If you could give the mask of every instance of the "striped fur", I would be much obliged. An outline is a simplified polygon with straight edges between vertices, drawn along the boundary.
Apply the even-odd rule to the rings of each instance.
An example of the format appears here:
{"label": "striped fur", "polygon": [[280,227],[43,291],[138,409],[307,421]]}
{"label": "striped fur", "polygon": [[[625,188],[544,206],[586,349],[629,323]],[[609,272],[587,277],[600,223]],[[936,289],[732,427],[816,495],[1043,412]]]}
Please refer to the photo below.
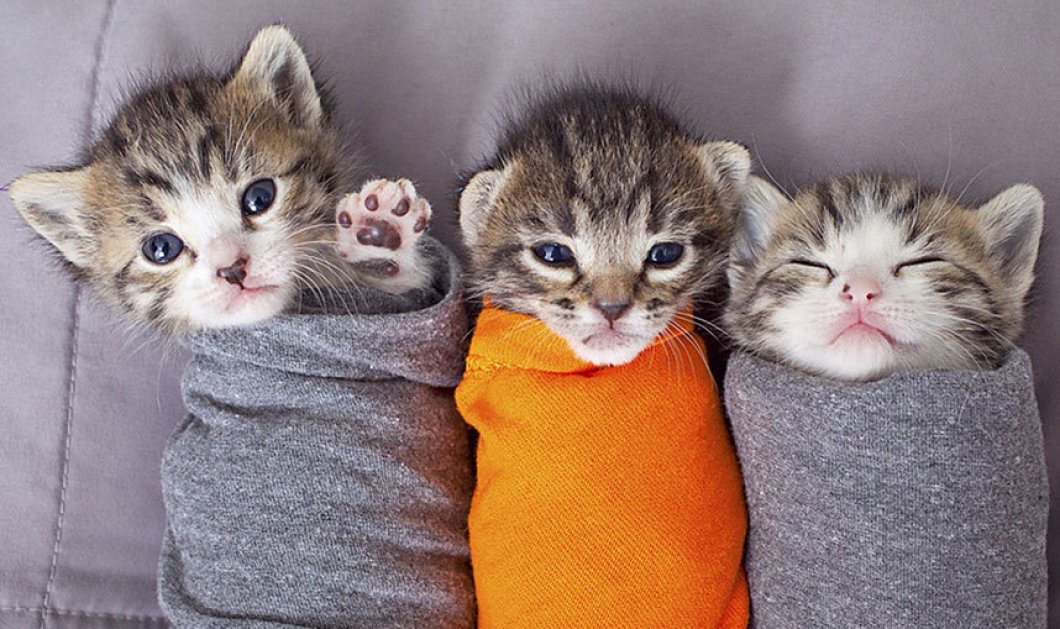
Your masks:
{"label": "striped fur", "polygon": [[[1023,328],[1025,294],[1031,286],[1043,216],[1042,198],[1034,187],[1014,185],[977,210],[962,206],[946,195],[908,178],[866,173],[836,178],[801,191],[791,200],[765,182],[753,177],[729,268],[731,295],[724,317],[726,328],[738,343],[762,356],[827,376],[856,380],[877,379],[901,369],[987,369],[999,364]],[[875,288],[862,311],[865,322],[883,333],[847,333],[858,317],[856,305],[846,298],[854,278]]]}
{"label": "striped fur", "polygon": [[[322,243],[334,238],[334,209],[345,182],[339,162],[339,136],[301,48],[282,26],[261,30],[236,69],[224,77],[207,73],[168,80],[142,90],[125,103],[91,149],[86,163],[78,168],[27,175],[16,180],[11,193],[26,221],[52,243],[98,293],[130,315],[133,321],[174,333],[192,328],[247,324],[272,316],[289,305],[299,285],[323,275],[331,253]],[[232,294],[232,286],[217,279],[217,271],[238,255],[249,256],[248,282],[271,287],[252,298]],[[182,255],[164,266],[149,262],[141,252],[144,241],[158,232],[172,232],[186,244]],[[273,178],[277,190],[274,205],[258,217],[241,212],[241,197],[251,181]]]}
{"label": "striped fur", "polygon": [[[460,198],[460,219],[464,238],[471,251],[475,284],[496,306],[537,317],[568,342],[579,357],[598,364],[626,363],[672,322],[676,314],[720,279],[732,232],[734,216],[751,163],[745,148],[730,142],[709,142],[689,132],[661,106],[629,91],[582,86],[558,90],[541,98],[504,130],[496,153],[471,177]],[[672,268],[655,268],[644,262],[652,245],[669,242],[684,244],[684,254]],[[535,245],[557,243],[571,248],[577,260],[567,267],[547,265],[532,253]],[[628,311],[610,326],[593,303],[630,303]]]}

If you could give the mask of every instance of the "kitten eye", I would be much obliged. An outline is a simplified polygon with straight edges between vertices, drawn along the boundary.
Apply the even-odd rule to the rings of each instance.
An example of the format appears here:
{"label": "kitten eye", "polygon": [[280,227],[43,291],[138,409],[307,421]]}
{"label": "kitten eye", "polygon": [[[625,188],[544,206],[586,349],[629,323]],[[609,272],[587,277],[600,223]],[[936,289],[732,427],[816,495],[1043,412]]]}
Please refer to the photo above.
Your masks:
{"label": "kitten eye", "polygon": [[573,264],[575,258],[571,249],[567,246],[556,243],[545,243],[535,246],[532,250],[536,257],[548,264],[559,266],[565,266]]}
{"label": "kitten eye", "polygon": [[937,256],[925,256],[918,258],[912,259],[901,263],[895,266],[893,272],[896,275],[904,268],[911,266],[942,262],[946,260]]}
{"label": "kitten eye", "polygon": [[244,192],[242,200],[242,210],[245,215],[250,216],[258,215],[266,211],[272,204],[275,198],[275,183],[270,179],[262,179],[254,182],[249,185]]}
{"label": "kitten eye", "polygon": [[788,262],[790,264],[824,270],[828,272],[830,278],[835,278],[835,272],[831,267],[823,263],[805,259],[793,259]]}
{"label": "kitten eye", "polygon": [[654,245],[649,251],[646,261],[653,266],[666,267],[674,265],[682,256],[685,248],[682,244],[673,242],[667,242]]}
{"label": "kitten eye", "polygon": [[184,248],[184,244],[182,240],[174,234],[166,232],[162,232],[150,236],[144,243],[142,247],[143,254],[147,260],[155,264],[162,265],[168,264],[174,260],[180,255]]}

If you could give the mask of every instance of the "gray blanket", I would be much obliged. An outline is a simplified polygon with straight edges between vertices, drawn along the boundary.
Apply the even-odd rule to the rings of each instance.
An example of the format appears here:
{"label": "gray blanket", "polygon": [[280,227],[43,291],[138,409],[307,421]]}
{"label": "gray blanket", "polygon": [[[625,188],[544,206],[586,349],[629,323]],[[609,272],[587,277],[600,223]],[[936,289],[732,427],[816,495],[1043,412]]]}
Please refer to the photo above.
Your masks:
{"label": "gray blanket", "polygon": [[1047,594],[1045,545],[1048,493],[1041,429],[1027,354],[1017,349],[1000,369],[990,372],[925,372],[901,374],[870,384],[840,383],[812,376],[742,354],[733,356],[726,379],[726,402],[744,475],[750,521],[746,560],[755,626],[761,629],[807,627],[1005,627],[1045,627]]}
{"label": "gray blanket", "polygon": [[462,375],[466,326],[458,265],[450,252],[430,241],[438,271],[434,289],[398,297],[358,287],[328,298],[328,304],[304,307],[301,314],[279,316],[257,327],[208,331],[186,339],[194,354],[182,382],[188,416],[167,445],[161,472],[168,522],[160,568],[160,601],[166,614],[177,627],[473,627],[474,599],[470,574],[466,521],[472,485],[468,436],[453,403],[452,390]]}

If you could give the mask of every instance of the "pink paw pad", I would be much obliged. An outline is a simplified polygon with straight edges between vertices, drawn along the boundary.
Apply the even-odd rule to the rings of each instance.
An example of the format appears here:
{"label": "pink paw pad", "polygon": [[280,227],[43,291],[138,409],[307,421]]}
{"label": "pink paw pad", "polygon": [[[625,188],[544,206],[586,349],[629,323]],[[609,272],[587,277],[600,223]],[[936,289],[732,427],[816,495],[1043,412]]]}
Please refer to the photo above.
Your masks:
{"label": "pink paw pad", "polygon": [[390,276],[398,274],[403,262],[408,260],[418,240],[429,224],[431,209],[427,201],[419,197],[412,183],[405,179],[394,181],[380,179],[367,182],[358,193],[348,195],[340,202],[336,211],[337,233],[337,249],[340,255],[363,270],[376,275]]}

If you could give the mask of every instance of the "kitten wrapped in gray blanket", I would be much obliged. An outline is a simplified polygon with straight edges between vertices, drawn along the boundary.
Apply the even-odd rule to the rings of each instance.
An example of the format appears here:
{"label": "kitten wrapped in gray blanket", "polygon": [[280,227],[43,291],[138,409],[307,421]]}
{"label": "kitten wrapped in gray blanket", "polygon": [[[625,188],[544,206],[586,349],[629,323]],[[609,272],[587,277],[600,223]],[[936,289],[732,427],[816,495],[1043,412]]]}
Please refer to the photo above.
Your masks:
{"label": "kitten wrapped in gray blanket", "polygon": [[166,449],[163,476],[168,525],[160,567],[160,599],[169,619],[178,627],[359,626],[467,627],[475,622],[466,523],[471,491],[470,446],[451,394],[463,371],[463,341],[467,330],[457,261],[440,243],[424,237],[431,209],[407,179],[369,181],[356,193],[345,196],[347,156],[325,94],[319,90],[303,51],[286,29],[273,25],[258,33],[231,74],[198,73],[148,86],[123,105],[80,166],[24,175],[12,184],[11,195],[26,221],[60,253],[72,269],[131,323],[173,336],[196,353],[183,380],[188,414]]}
{"label": "kitten wrapped in gray blanket", "polygon": [[436,244],[431,249],[441,270],[433,288],[397,296],[373,289],[352,290],[343,301],[313,313],[281,315],[255,327],[208,330],[190,335],[185,342],[196,353],[184,376],[183,391],[189,416],[167,445],[163,466],[163,486],[169,520],[160,572],[160,598],[168,617],[180,627],[354,626],[467,627],[475,623],[466,531],[471,483],[469,444],[451,395],[463,372],[462,340],[466,332],[458,266],[452,255]]}
{"label": "kitten wrapped in gray blanket", "polygon": [[1043,200],[1037,190],[1025,183],[1010,187],[976,210],[908,178],[868,174],[836,178],[801,191],[791,200],[761,180],[753,181],[729,272],[732,294],[725,316],[728,329],[744,349],[731,361],[726,377],[726,402],[744,477],[750,524],[746,558],[754,624],[760,629],[799,627],[1045,627],[1047,598],[1046,525],[1049,504],[1042,435],[1029,357],[1013,344],[1023,326],[1025,296],[1031,284],[1042,226]]}

